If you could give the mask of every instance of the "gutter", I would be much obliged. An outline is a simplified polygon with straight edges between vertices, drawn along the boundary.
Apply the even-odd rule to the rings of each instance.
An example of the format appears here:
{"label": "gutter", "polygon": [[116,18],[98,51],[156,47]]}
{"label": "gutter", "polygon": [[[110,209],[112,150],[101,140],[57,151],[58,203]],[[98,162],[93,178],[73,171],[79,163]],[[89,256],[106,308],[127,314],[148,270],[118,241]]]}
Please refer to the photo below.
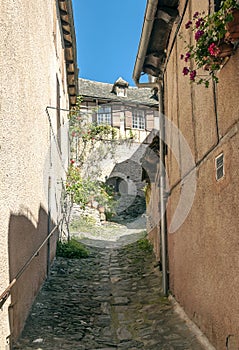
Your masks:
{"label": "gutter", "polygon": [[64,44],[64,48],[66,64],[67,82],[68,92],[69,96],[70,108],[75,106],[77,101],[78,89],[78,69],[77,65],[76,42],[74,20],[72,6],[72,0],[58,0],[59,13],[60,17],[63,38]]}
{"label": "gutter", "polygon": [[149,88],[151,87],[155,87],[155,83],[139,83],[140,78],[147,50],[154,22],[155,16],[157,10],[158,0],[148,0],[146,7],[146,11],[145,14],[143,27],[140,40],[137,56],[134,68],[133,76],[133,80],[134,80],[137,87],[145,87]]}

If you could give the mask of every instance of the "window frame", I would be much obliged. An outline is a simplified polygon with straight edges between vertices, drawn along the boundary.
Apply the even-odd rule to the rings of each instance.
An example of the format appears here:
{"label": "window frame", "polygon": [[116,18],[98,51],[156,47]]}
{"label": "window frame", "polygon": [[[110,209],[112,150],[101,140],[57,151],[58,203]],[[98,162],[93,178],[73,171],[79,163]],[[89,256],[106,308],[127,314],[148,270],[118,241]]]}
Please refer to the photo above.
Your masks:
{"label": "window frame", "polygon": [[140,109],[134,109],[132,112],[132,127],[133,129],[144,130],[146,129],[146,114],[144,110]]}
{"label": "window frame", "polygon": [[98,106],[97,115],[97,124],[100,125],[108,125],[112,126],[112,107],[108,105],[100,105]]}

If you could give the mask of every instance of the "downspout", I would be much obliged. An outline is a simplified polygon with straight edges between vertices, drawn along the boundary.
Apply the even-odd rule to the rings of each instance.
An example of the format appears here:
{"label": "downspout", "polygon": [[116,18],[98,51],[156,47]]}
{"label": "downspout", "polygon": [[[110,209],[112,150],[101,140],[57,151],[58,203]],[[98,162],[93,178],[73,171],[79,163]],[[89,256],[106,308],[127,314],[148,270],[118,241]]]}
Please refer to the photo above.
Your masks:
{"label": "downspout", "polygon": [[165,160],[165,122],[163,102],[163,84],[162,80],[156,79],[154,82],[142,83],[139,82],[149,41],[155,17],[156,9],[157,11],[158,0],[149,0],[146,9],[144,24],[141,37],[136,61],[133,74],[133,78],[137,87],[140,88],[158,88],[159,110],[159,125],[160,169],[160,201],[161,223],[161,241],[162,285],[163,292],[164,296],[168,296],[168,283],[167,260],[167,233],[166,210],[166,203],[167,199],[166,192],[166,183]]}
{"label": "downspout", "polygon": [[162,266],[162,285],[164,297],[168,295],[168,286],[167,251],[167,227],[166,206],[167,202],[166,181],[165,156],[166,156],[165,147],[165,120],[163,100],[163,82],[160,82],[159,85],[158,95],[159,103],[159,138],[160,146],[159,144],[160,150],[160,208],[161,222],[160,220],[161,226],[161,256],[162,262],[161,260]]}
{"label": "downspout", "polygon": [[159,112],[159,138],[160,160],[160,205],[161,241],[161,247],[162,281],[162,287],[164,296],[168,296],[168,280],[167,257],[167,223],[166,210],[167,198],[166,181],[165,158],[166,154],[165,149],[165,133],[166,135],[165,126],[165,120],[163,100],[164,89],[163,88],[163,82],[159,81],[146,83],[140,83],[137,81],[135,81],[137,87],[140,88],[144,87],[151,88],[158,88]]}

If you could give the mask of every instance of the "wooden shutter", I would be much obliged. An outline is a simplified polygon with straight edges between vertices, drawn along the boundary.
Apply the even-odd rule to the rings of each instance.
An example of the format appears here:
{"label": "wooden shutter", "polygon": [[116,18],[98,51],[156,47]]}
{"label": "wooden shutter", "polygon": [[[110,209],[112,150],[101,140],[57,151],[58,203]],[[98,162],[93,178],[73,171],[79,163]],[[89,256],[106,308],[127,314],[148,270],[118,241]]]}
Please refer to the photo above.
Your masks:
{"label": "wooden shutter", "polygon": [[154,127],[154,116],[153,111],[149,111],[151,112],[147,112],[146,115],[146,130],[147,130],[151,131]]}
{"label": "wooden shutter", "polygon": [[121,110],[120,106],[114,105],[112,105],[112,125],[113,127],[117,127],[120,128],[120,122],[121,114]]}
{"label": "wooden shutter", "polygon": [[125,110],[125,124],[126,128],[132,128],[132,111],[131,109],[129,110]]}

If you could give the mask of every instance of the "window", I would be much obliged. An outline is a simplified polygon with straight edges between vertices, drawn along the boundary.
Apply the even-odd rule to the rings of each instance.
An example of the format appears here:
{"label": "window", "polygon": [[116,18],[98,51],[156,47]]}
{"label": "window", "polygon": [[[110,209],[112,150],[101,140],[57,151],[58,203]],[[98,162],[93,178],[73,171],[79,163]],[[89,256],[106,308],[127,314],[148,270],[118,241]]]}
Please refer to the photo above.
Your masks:
{"label": "window", "polygon": [[222,178],[224,177],[224,154],[222,153],[217,157],[215,159],[216,175],[216,180],[218,181]]}
{"label": "window", "polygon": [[100,106],[97,113],[97,123],[100,124],[104,124],[111,125],[111,107],[107,106]]}
{"label": "window", "polygon": [[132,127],[135,129],[145,129],[145,116],[144,111],[140,110],[134,110],[133,112],[132,123]]}
{"label": "window", "polygon": [[127,96],[126,89],[125,87],[117,87],[117,96],[119,96],[123,97]]}

